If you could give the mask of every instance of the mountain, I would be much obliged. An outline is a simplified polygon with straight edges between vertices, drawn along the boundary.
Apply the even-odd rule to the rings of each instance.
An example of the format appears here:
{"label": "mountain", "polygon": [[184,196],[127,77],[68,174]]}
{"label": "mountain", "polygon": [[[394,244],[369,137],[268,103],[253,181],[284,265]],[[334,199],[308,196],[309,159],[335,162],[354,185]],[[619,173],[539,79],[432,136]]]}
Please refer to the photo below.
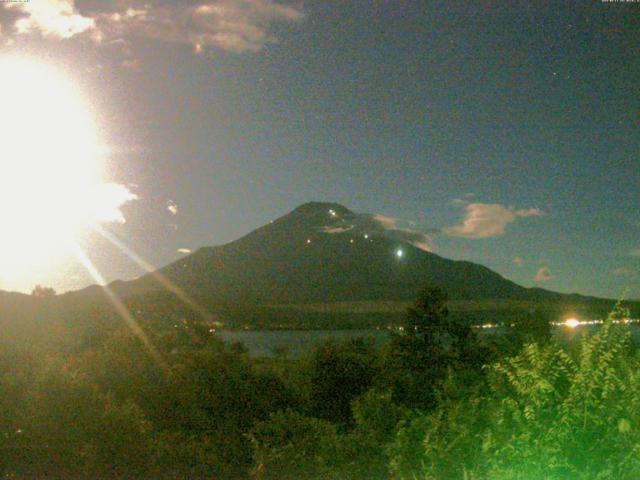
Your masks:
{"label": "mountain", "polygon": [[[377,301],[398,301],[414,299],[419,288],[427,284],[438,284],[446,288],[451,299],[470,300],[488,299],[531,300],[557,300],[568,296],[542,289],[522,287],[485,267],[471,262],[450,260],[416,246],[413,242],[395,238],[393,230],[384,228],[375,216],[358,214],[336,203],[311,202],[300,206],[288,214],[260,228],[237,240],[221,246],[203,248],[159,270],[160,274],[196,299],[209,298],[223,301],[265,304],[293,304],[327,302]],[[119,282],[111,286],[122,297],[163,289],[155,275],[150,274],[130,282]],[[587,297],[571,296],[575,299]]]}
{"label": "mountain", "polygon": [[[574,294],[568,295],[537,288],[525,288],[478,264],[447,259],[427,250],[423,235],[397,228],[389,219],[354,212],[336,203],[310,202],[228,244],[203,248],[154,272],[131,281],[115,281],[107,288],[96,286],[45,299],[16,294],[0,294],[0,329],[19,321],[29,340],[37,333],[47,338],[52,337],[51,319],[55,319],[57,336],[80,337],[87,323],[108,324],[119,316],[107,293],[114,292],[137,320],[171,326],[185,318],[216,319],[230,327],[297,328],[339,328],[389,325],[402,318],[407,305],[424,285],[440,285],[448,291],[452,312],[474,323],[493,322],[526,317],[549,321],[571,314],[587,317],[602,317],[612,308],[613,301]],[[639,311],[637,302],[632,304],[635,316]]]}

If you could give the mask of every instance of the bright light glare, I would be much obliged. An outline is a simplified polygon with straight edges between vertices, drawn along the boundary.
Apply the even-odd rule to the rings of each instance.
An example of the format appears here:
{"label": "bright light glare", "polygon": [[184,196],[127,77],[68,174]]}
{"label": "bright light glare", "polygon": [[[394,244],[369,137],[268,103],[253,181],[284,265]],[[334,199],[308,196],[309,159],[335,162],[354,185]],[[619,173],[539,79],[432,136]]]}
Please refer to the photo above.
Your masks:
{"label": "bright light glare", "polygon": [[403,250],[402,249],[398,249],[397,251],[396,249],[396,255],[398,258],[402,258],[404,254]]}
{"label": "bright light glare", "polygon": [[119,190],[117,185],[102,186],[100,175],[100,148],[89,110],[67,79],[52,67],[26,59],[0,58],[0,194],[0,204],[3,210],[0,243],[0,267],[22,267],[37,258],[50,260],[89,224],[99,221],[117,221],[117,207],[126,201],[123,196],[130,195],[127,189]]}
{"label": "bright light glare", "polygon": [[564,324],[568,327],[571,328],[575,328],[580,325],[580,321],[574,318],[570,318],[566,320],[565,320]]}

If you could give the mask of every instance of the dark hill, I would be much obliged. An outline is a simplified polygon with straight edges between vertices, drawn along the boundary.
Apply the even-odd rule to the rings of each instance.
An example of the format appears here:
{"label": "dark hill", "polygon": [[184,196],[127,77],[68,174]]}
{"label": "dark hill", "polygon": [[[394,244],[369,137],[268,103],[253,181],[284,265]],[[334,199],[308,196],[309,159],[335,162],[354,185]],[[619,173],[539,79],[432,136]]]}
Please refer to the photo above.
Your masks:
{"label": "dark hill", "polygon": [[[444,285],[452,299],[476,300],[481,299],[539,300],[559,299],[563,295],[541,289],[526,289],[483,266],[469,262],[449,260],[405,242],[389,238],[371,216],[357,214],[339,204],[311,202],[237,240],[222,246],[202,248],[190,255],[161,269],[161,273],[192,296],[236,302],[270,304],[386,300],[409,300],[414,298],[418,289],[426,283]],[[151,274],[134,281],[113,285],[124,296],[162,288]]]}

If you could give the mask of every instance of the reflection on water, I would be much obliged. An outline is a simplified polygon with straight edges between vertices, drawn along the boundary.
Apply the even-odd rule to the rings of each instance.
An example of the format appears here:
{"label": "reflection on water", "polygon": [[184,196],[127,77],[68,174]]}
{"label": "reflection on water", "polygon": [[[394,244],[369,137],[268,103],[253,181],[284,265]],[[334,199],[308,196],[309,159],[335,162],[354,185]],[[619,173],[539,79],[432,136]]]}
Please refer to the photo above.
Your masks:
{"label": "reflection on water", "polygon": [[[292,357],[297,357],[309,351],[316,345],[330,339],[340,342],[353,338],[361,337],[372,338],[379,347],[389,338],[390,333],[386,330],[364,329],[356,330],[315,330],[311,331],[295,330],[261,331],[254,330],[244,331],[216,331],[215,336],[228,343],[241,342],[245,345],[252,356],[274,356],[278,351],[283,352]],[[600,326],[600,321],[583,321],[578,324],[559,322],[554,324],[554,333],[569,340],[578,338],[587,332],[591,334],[595,333]],[[630,322],[634,341],[640,344],[640,327],[638,319],[630,319],[626,324]],[[481,331],[488,333],[495,333],[499,328],[492,326],[482,326]]]}

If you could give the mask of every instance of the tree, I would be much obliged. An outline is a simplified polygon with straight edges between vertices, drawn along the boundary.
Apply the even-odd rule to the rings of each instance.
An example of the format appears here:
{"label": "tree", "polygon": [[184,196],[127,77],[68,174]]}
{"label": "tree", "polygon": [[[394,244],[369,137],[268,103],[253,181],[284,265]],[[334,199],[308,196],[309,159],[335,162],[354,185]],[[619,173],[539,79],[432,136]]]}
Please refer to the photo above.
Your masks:
{"label": "tree", "polygon": [[329,450],[330,454],[326,456],[324,463],[328,467],[324,478],[335,480],[347,479],[356,480],[367,480],[371,479],[382,480],[390,478],[389,461],[387,445],[394,440],[398,423],[407,416],[409,412],[394,403],[389,392],[383,392],[376,389],[372,389],[352,402],[352,406],[355,425],[350,431],[334,436],[334,443]]}
{"label": "tree", "polygon": [[471,326],[449,316],[446,291],[438,287],[427,287],[421,291],[413,306],[408,309],[407,316],[401,332],[393,337],[387,346],[383,358],[384,366],[383,387],[391,387],[395,400],[406,406],[427,409],[434,408],[436,401],[436,386],[447,377],[449,372],[455,372],[459,375],[466,375],[471,383],[478,380],[482,365],[487,357],[487,351],[481,344]]}
{"label": "tree", "polygon": [[311,356],[308,372],[310,384],[310,412],[312,416],[337,423],[343,426],[352,424],[351,401],[368,390],[372,385],[377,372],[377,355],[373,342],[362,338],[356,338],[341,344],[336,344],[331,341],[326,342],[314,350]]}
{"label": "tree", "polygon": [[41,298],[52,297],[56,295],[56,291],[52,288],[39,285],[36,285],[32,291],[30,295]]}
{"label": "tree", "polygon": [[251,473],[251,478],[263,480],[281,480],[316,479],[325,478],[322,473],[325,469],[324,460],[328,447],[334,443],[336,434],[335,427],[330,423],[322,420],[306,417],[291,410],[285,410],[271,415],[268,421],[259,422],[249,436],[254,452],[254,467]]}

